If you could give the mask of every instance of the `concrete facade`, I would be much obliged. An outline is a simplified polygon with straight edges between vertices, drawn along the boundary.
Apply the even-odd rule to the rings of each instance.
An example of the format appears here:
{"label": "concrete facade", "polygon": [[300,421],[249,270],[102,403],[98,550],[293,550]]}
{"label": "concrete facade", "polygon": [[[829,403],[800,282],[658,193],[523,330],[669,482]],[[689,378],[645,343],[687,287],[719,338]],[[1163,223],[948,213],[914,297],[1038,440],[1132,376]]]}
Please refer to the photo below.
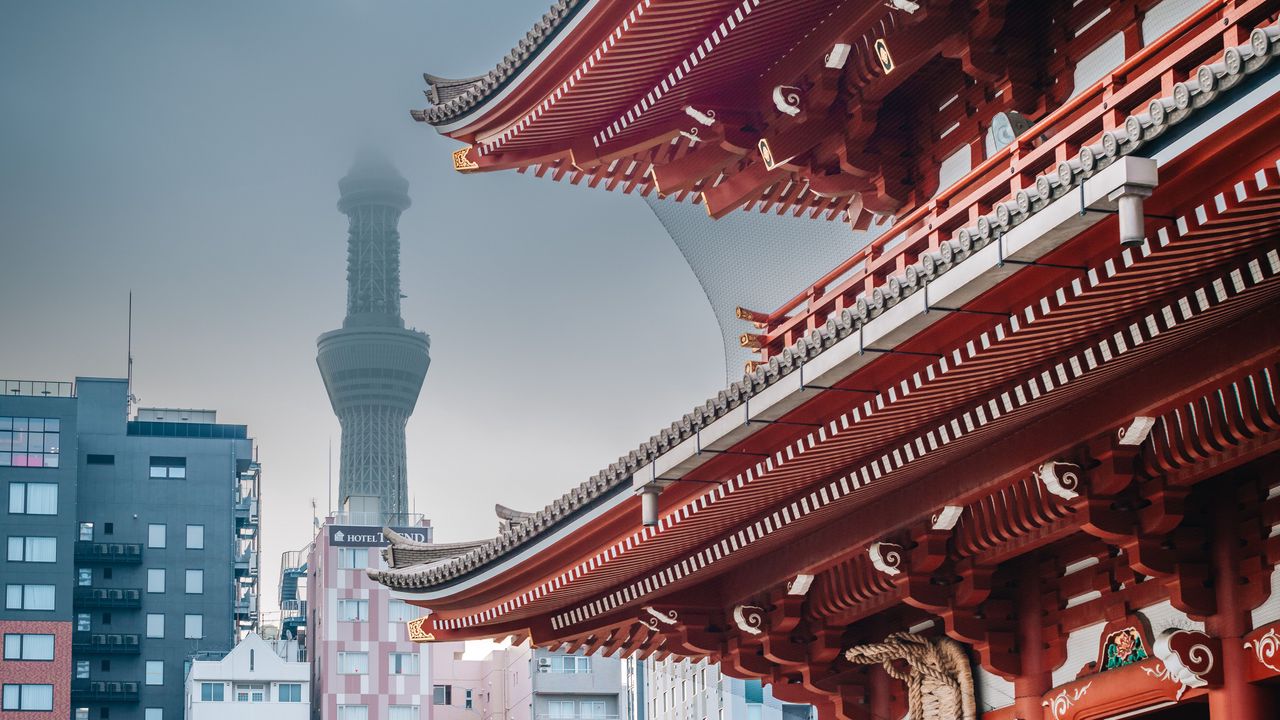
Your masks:
{"label": "concrete facade", "polygon": [[[0,520],[0,539],[7,553],[0,567],[0,588],[5,594],[0,609],[0,630],[6,651],[0,657],[0,677],[5,701],[0,714],[7,720],[35,720],[53,715],[62,719],[70,715],[72,674],[71,637],[73,626],[74,547],[77,512],[77,403],[71,383],[29,383],[2,381],[6,393],[0,396],[0,481],[6,504]],[[35,433],[39,433],[39,449],[29,452]],[[38,421],[40,431],[30,431],[32,421]]]}
{"label": "concrete facade", "polygon": [[634,662],[636,681],[633,687],[636,694],[636,714],[634,720],[810,720],[816,717],[812,706],[783,703],[772,696],[770,689],[758,680],[745,681],[721,675],[718,664],[705,661],[697,662],[648,659]]}
{"label": "concrete facade", "polygon": [[[256,626],[258,471],[246,426],[218,424],[212,411],[142,409],[130,420],[127,380],[78,377],[75,383],[37,383],[31,392],[0,396],[0,441],[0,479],[9,500],[0,530],[7,552],[0,576],[7,595],[0,623],[15,659],[0,660],[0,678],[15,687],[42,685],[30,678],[50,678],[53,713],[78,720],[176,720],[183,715],[183,679],[188,658],[199,651],[229,651],[238,631]],[[17,637],[35,635],[28,647],[40,648],[48,634],[54,635],[52,660],[23,658]],[[18,688],[8,693],[21,705],[27,697],[44,706],[44,687]],[[44,427],[39,451],[32,451],[33,419]],[[21,467],[15,466],[15,444],[27,443]],[[13,418],[25,418],[27,437],[20,438]],[[49,718],[47,709],[29,716]]]}
{"label": "concrete facade", "polygon": [[310,668],[305,662],[287,661],[280,657],[277,648],[254,633],[249,633],[224,657],[213,659],[198,659],[192,662],[185,683],[185,720],[308,720],[310,716]]}

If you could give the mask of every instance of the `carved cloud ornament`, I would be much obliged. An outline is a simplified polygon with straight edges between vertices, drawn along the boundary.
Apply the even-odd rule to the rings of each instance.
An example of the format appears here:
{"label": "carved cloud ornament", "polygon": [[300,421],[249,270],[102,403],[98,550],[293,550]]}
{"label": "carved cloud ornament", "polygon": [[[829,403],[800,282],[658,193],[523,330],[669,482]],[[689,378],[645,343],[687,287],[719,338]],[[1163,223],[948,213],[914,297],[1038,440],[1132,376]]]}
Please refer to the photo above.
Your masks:
{"label": "carved cloud ornament", "polygon": [[1082,469],[1076,464],[1057,461],[1048,461],[1041,464],[1034,474],[1037,480],[1042,483],[1046,490],[1050,493],[1066,500],[1073,500],[1079,496]]}
{"label": "carved cloud ornament", "polygon": [[886,542],[876,542],[869,547],[868,552],[873,566],[878,570],[890,576],[895,576],[901,573],[902,554],[903,548],[899,545]]}

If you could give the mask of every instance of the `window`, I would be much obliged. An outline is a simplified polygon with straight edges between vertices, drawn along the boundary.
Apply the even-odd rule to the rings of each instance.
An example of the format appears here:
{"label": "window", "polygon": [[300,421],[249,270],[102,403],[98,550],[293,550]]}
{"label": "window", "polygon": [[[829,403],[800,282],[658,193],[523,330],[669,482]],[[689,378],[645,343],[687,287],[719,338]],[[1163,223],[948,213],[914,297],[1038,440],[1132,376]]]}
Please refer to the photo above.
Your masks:
{"label": "window", "polygon": [[146,708],[144,712],[144,720],[163,720],[163,708]]}
{"label": "window", "polygon": [[109,659],[104,659],[100,661],[100,670],[105,673],[111,671],[111,663]]}
{"label": "window", "polygon": [[186,479],[186,458],[180,457],[150,456],[150,463],[149,478]]}
{"label": "window", "polygon": [[[74,720],[89,720],[89,708],[85,707],[79,707],[75,709],[74,716]],[[87,674],[85,677],[88,678]]]}
{"label": "window", "polygon": [[54,603],[55,589],[53,585],[24,585],[12,584],[6,586],[6,609],[13,610],[54,610]]}
{"label": "window", "polygon": [[103,531],[104,535],[113,535],[113,522],[106,522],[103,526]]}
{"label": "window", "polygon": [[280,683],[278,686],[278,702],[302,702],[302,683]]}
{"label": "window", "polygon": [[50,483],[30,483],[14,482],[9,485],[9,514],[57,515],[57,485]]}
{"label": "window", "polygon": [[389,672],[392,674],[417,674],[419,671],[419,655],[412,653],[393,652],[389,654],[388,660]]}
{"label": "window", "polygon": [[87,679],[90,677],[91,667],[90,661],[84,660],[79,660],[75,662],[75,678],[80,679]]}
{"label": "window", "polygon": [[590,672],[590,658],[582,656],[565,655],[563,656],[554,656],[550,658],[550,672],[555,673],[577,674]]}
{"label": "window", "polygon": [[264,702],[265,698],[265,685],[261,684],[235,684],[235,696],[236,702],[252,702],[257,703]]}
{"label": "window", "polygon": [[148,613],[146,616],[146,638],[164,638],[164,614],[154,614]]}
{"label": "window", "polygon": [[337,605],[337,613],[339,621],[357,622],[364,622],[368,620],[368,600],[344,599],[339,599]]}
{"label": "window", "polygon": [[452,685],[433,685],[432,699],[433,705],[451,705],[451,695]]}
{"label": "window", "polygon": [[113,574],[113,569],[110,567],[105,567],[102,569],[103,575],[103,579],[106,580],[111,579]]}
{"label": "window", "polygon": [[580,718],[589,719],[602,719],[606,717],[605,705],[605,701],[581,701],[579,704]]}
{"label": "window", "polygon": [[53,684],[4,684],[3,689],[3,696],[2,709],[8,711],[53,711]]}
{"label": "window", "polygon": [[368,552],[367,548],[338,548],[339,569],[364,569],[368,567]]}
{"label": "window", "polygon": [[338,705],[338,715],[337,720],[368,720],[368,709],[367,705]]}
{"label": "window", "polygon": [[104,706],[100,708],[99,713],[99,718],[102,720],[107,720],[109,717],[109,708]]}
{"label": "window", "polygon": [[54,659],[54,634],[5,634],[3,656],[5,660],[50,661]]}
{"label": "window", "polygon": [[0,417],[0,466],[46,468],[55,468],[59,466],[58,458],[60,429],[60,419],[50,418]]}
{"label": "window", "polygon": [[338,652],[338,674],[368,674],[368,652]]}
{"label": "window", "polygon": [[56,537],[34,537],[10,536],[8,540],[8,547],[7,560],[17,562],[31,562],[52,563],[56,561]]}
{"label": "window", "polygon": [[166,571],[162,568],[152,568],[147,570],[147,593],[161,593],[165,592],[166,580]]}
{"label": "window", "polygon": [[86,458],[86,463],[89,465],[114,465],[114,455],[106,454],[88,454]]}
{"label": "window", "polygon": [[472,689],[466,689],[465,691],[464,708],[468,710],[473,709],[473,693]]}
{"label": "window", "polygon": [[145,662],[145,685],[163,685],[164,666],[162,661],[155,661],[149,660]]}
{"label": "window", "polygon": [[189,639],[200,639],[204,637],[203,632],[203,616],[199,614],[188,614],[184,616],[184,638]]}
{"label": "window", "polygon": [[574,718],[574,702],[569,700],[563,701],[548,701],[547,705],[548,717],[555,719],[567,719]]}
{"label": "window", "polygon": [[201,682],[201,701],[208,702],[220,702],[224,700],[225,687],[223,683],[205,682]]}
{"label": "window", "polygon": [[413,705],[389,705],[388,720],[418,720],[419,714],[419,706]]}
{"label": "window", "polygon": [[186,525],[186,549],[204,549],[204,525]]}
{"label": "window", "polygon": [[166,548],[166,524],[148,524],[148,537],[147,548]]}
{"label": "window", "polygon": [[91,617],[89,613],[78,613],[76,617],[77,618],[76,625],[76,630],[79,631],[86,632],[91,630]]}
{"label": "window", "polygon": [[79,568],[77,571],[77,585],[83,587],[92,586],[92,570],[89,568]]}
{"label": "window", "polygon": [[94,523],[90,522],[79,522],[79,540],[84,541],[93,541],[93,535]]}
{"label": "window", "polygon": [[402,600],[391,600],[388,604],[388,621],[393,622],[407,622],[416,618],[415,608]]}
{"label": "window", "polygon": [[102,625],[110,625],[112,620],[111,613],[107,612],[102,612]]}
{"label": "window", "polygon": [[188,569],[185,574],[185,594],[203,594],[203,570],[194,570]]}

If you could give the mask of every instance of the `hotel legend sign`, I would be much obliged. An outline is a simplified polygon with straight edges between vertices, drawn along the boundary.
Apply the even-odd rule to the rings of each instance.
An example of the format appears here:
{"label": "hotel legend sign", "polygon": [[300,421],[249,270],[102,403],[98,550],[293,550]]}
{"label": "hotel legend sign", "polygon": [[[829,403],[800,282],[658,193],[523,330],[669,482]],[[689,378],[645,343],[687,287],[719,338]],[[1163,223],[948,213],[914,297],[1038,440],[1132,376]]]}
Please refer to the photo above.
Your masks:
{"label": "hotel legend sign", "polygon": [[[380,527],[370,526],[330,525],[328,529],[328,539],[330,546],[355,547],[380,547],[388,544]],[[397,527],[392,529],[396,532],[414,541],[426,543],[432,542],[431,528],[417,527]]]}

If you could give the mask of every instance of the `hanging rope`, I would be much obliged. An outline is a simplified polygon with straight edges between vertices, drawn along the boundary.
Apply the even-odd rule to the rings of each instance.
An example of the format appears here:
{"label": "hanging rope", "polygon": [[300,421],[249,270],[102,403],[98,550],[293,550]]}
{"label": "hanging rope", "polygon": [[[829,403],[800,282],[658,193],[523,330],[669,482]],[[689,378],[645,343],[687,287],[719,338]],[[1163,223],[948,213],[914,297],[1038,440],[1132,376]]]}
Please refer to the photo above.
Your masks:
{"label": "hanging rope", "polygon": [[855,664],[881,664],[889,676],[906,683],[909,693],[909,708],[911,720],[976,720],[976,708],[972,674],[968,658],[962,646],[950,639],[943,637],[931,639],[905,632],[890,634],[883,642],[855,646],[846,651],[845,658]]}

